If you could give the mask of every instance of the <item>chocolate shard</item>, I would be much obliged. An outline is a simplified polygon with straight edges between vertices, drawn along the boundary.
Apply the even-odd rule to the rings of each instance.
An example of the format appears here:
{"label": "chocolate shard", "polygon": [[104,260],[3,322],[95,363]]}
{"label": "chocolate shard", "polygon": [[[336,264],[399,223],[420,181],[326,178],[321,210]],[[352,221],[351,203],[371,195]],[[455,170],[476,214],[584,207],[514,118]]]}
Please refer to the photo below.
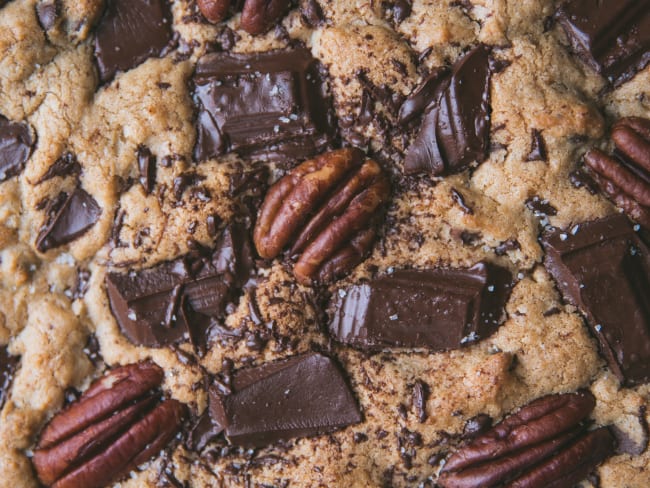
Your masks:
{"label": "chocolate shard", "polygon": [[34,142],[28,126],[22,123],[12,122],[0,115],[0,182],[4,181],[11,177],[16,175],[21,172],[32,151]]}
{"label": "chocolate shard", "polygon": [[140,175],[139,180],[146,193],[151,193],[155,184],[156,172],[156,156],[152,154],[148,147],[144,146],[139,146],[136,155],[138,162],[138,167]]}
{"label": "chocolate shard", "polygon": [[95,224],[101,215],[102,210],[94,198],[83,189],[78,187],[70,194],[60,193],[48,210],[48,216],[36,239],[36,248],[42,253],[70,242],[81,236]]}
{"label": "chocolate shard", "polygon": [[426,84],[408,99],[400,112],[400,121],[405,122],[424,105],[425,100],[419,100],[422,96],[431,97],[422,125],[414,141],[408,149],[404,165],[405,174],[427,173],[438,175],[461,172],[475,162],[480,163],[486,158],[489,146],[490,112],[490,80],[493,69],[490,56],[490,47],[483,45],[479,45],[470,51],[454,65],[450,74],[439,79],[434,78],[435,87]]}
{"label": "chocolate shard", "polygon": [[195,159],[200,161],[232,151],[261,160],[280,161],[302,159],[324,150],[333,137],[334,127],[333,114],[326,92],[325,82],[319,71],[319,64],[305,47],[289,50],[250,54],[211,53],[200,58],[193,78],[194,86],[194,101],[198,109],[198,137],[195,149]]}
{"label": "chocolate shard", "polygon": [[13,356],[8,353],[7,346],[0,346],[0,410],[1,410],[8,396],[8,393],[12,383],[14,374],[19,362],[20,358],[19,356]]}
{"label": "chocolate shard", "polygon": [[150,57],[159,55],[170,43],[172,39],[172,21],[168,3],[164,0],[109,0],[105,11],[96,30],[95,47],[95,55],[101,81],[105,83],[111,80],[118,71],[126,71],[137,66]]}
{"label": "chocolate shard", "polygon": [[361,421],[361,414],[354,397],[341,371],[331,359],[318,353],[311,353],[235,372],[233,379],[233,393],[224,396],[215,388],[210,389],[210,413],[216,425],[223,426],[227,440],[232,444],[253,447],[261,447],[276,441],[323,434]]}
{"label": "chocolate shard", "polygon": [[619,86],[630,79],[650,62],[650,0],[573,0],[563,2],[556,14],[556,18],[567,34],[573,50],[578,56],[596,71],[606,77],[612,85]]}
{"label": "chocolate shard", "polygon": [[513,285],[512,275],[507,269],[491,264],[481,262],[471,268],[441,268],[426,270],[403,270],[340,291],[334,305],[334,310],[329,327],[330,334],[338,341],[363,349],[375,350],[390,347],[421,347],[436,351],[455,349],[486,338],[492,334],[506,318],[505,307]]}
{"label": "chocolate shard", "polygon": [[542,243],[546,251],[545,265],[566,300],[580,309],[600,344],[601,352],[606,359],[610,368],[621,381],[628,385],[648,382],[650,376],[650,250],[634,231],[632,225],[625,216],[618,214],[598,220],[575,225],[569,233],[559,229],[548,230],[542,237]]}
{"label": "chocolate shard", "polygon": [[248,279],[253,268],[252,249],[247,229],[237,223],[223,229],[214,249],[208,255],[198,256],[192,253],[177,259],[140,272],[120,273],[112,272],[107,274],[105,282],[112,311],[124,335],[135,344],[150,347],[160,347],[189,339],[196,347],[202,347],[211,319],[223,317],[227,304],[237,296],[237,290],[241,289]]}
{"label": "chocolate shard", "polygon": [[55,177],[64,177],[81,174],[81,167],[74,153],[66,152],[53,163],[38,181],[39,184]]}
{"label": "chocolate shard", "polygon": [[531,148],[529,153],[526,158],[526,161],[548,161],[548,155],[545,141],[540,131],[534,128],[531,132]]}
{"label": "chocolate shard", "polygon": [[61,0],[47,0],[37,4],[36,11],[39,22],[42,28],[46,31],[52,29],[55,25],[57,20],[61,14]]}

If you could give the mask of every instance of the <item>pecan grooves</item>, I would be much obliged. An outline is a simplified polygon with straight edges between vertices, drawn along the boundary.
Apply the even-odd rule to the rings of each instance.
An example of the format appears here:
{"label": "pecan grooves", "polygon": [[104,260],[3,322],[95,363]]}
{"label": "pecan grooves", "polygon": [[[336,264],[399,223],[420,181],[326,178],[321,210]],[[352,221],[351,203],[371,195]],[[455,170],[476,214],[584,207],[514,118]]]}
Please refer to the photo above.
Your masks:
{"label": "pecan grooves", "polygon": [[290,254],[298,257],[294,267],[294,273],[299,282],[306,284],[316,281],[328,281],[347,272],[362,261],[372,245],[376,236],[376,224],[390,192],[388,178],[376,162],[365,159],[363,153],[356,149],[342,149],[323,154],[296,167],[272,186],[267,194],[261,209],[254,233],[255,245],[260,256],[270,259],[277,257],[285,247],[290,246]]}
{"label": "pecan grooves", "polygon": [[493,487],[502,486],[525,488],[571,486],[582,479],[597,465],[614,452],[614,438],[606,427],[586,433],[584,421],[595,407],[595,399],[588,391],[570,394],[546,396],[534,401],[508,417],[486,433],[475,438],[449,458],[440,475],[439,484],[445,488]]}
{"label": "pecan grooves", "polygon": [[139,363],[116,368],[94,383],[80,398],[54,417],[43,431],[32,459],[39,478],[43,484],[57,488],[104,486],[121,477],[165,447],[175,436],[185,414],[185,407],[175,400],[159,401],[158,395],[152,390],[160,385],[163,379],[163,371],[153,363]]}
{"label": "pecan grooves", "polygon": [[610,155],[598,149],[592,149],[585,154],[584,161],[601,190],[620,208],[634,220],[646,227],[650,227],[650,120],[637,117],[628,117],[619,120],[613,127],[611,136],[617,149]]}

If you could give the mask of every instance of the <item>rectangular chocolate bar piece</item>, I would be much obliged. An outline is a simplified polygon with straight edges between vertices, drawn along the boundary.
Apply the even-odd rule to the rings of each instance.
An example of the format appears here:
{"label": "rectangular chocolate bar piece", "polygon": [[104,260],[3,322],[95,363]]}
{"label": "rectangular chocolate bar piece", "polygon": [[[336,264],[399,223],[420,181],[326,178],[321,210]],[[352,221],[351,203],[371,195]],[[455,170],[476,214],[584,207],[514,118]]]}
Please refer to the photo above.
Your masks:
{"label": "rectangular chocolate bar piece", "polygon": [[471,268],[441,268],[426,270],[401,270],[369,282],[353,286],[339,293],[329,327],[330,333],[337,341],[364,349],[379,349],[390,347],[426,348],[435,351],[454,349],[483,339],[492,334],[505,319],[505,306],[513,285],[511,273],[506,269],[487,263],[479,263]]}
{"label": "rectangular chocolate bar piece", "polygon": [[210,392],[210,414],[215,424],[223,427],[228,440],[231,444],[253,447],[261,447],[279,440],[323,434],[361,421],[361,415],[354,397],[341,371],[331,359],[318,353],[311,353],[276,362],[237,371],[233,378],[233,393],[224,397],[215,387]]}
{"label": "rectangular chocolate bar piece", "polygon": [[198,138],[194,157],[200,161],[232,151],[261,160],[303,159],[323,150],[334,133],[334,119],[326,92],[325,82],[319,71],[317,62],[305,47],[289,50],[250,54],[211,53],[204,56],[199,60],[193,79],[194,85],[194,100],[199,110],[198,119]]}
{"label": "rectangular chocolate bar piece", "polygon": [[583,312],[592,331],[599,341],[601,350],[611,369],[621,381],[629,385],[648,382],[650,375],[650,251],[634,231],[632,225],[624,215],[615,215],[602,219],[573,226],[573,233],[554,228],[543,235],[542,242],[546,251],[545,266],[556,282],[565,299]]}
{"label": "rectangular chocolate bar piece", "polygon": [[563,2],[556,15],[558,21],[566,32],[573,49],[585,62],[608,79],[613,85],[617,86],[630,79],[650,62],[650,0],[573,0]]}

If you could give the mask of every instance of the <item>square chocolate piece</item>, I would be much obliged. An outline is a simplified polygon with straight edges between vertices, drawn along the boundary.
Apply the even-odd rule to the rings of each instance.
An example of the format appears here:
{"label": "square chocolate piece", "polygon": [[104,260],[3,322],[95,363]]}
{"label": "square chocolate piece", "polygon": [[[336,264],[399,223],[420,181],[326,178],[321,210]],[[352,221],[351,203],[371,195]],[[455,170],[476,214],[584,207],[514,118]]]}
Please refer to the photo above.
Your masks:
{"label": "square chocolate piece", "polygon": [[198,108],[198,136],[195,152],[196,161],[201,161],[233,151],[241,155],[268,161],[281,161],[306,158],[323,150],[332,138],[334,130],[334,120],[324,81],[319,71],[318,63],[304,47],[290,50],[251,54],[210,53],[200,58],[193,78],[194,86],[194,101]]}

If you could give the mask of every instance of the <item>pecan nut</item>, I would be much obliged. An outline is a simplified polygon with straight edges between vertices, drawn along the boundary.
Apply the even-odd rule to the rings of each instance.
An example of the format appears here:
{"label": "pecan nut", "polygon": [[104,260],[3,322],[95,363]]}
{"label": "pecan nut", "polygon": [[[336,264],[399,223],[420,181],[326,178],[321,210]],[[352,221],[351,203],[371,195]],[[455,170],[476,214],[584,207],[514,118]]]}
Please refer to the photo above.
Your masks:
{"label": "pecan nut", "polygon": [[472,440],[449,458],[442,471],[438,483],[444,488],[486,488],[500,486],[527,488],[554,486],[572,486],[586,477],[593,468],[614,452],[614,438],[607,427],[586,432],[584,422],[595,406],[595,398],[589,392],[580,392],[572,394],[551,395],[535,400],[488,431]]}
{"label": "pecan nut", "polygon": [[264,33],[278,21],[284,14],[290,6],[290,0],[246,0],[241,14],[240,23],[241,27],[251,35],[256,35]]}
{"label": "pecan nut", "polygon": [[[279,21],[289,8],[291,4],[290,0],[245,0],[242,10],[240,20],[240,26],[251,35],[255,35],[262,34],[270,29],[275,23]],[[231,5],[233,4],[232,0],[197,0],[198,7],[203,16],[211,23],[218,23],[226,19],[230,12]],[[241,6],[241,2],[235,2],[234,8]]]}
{"label": "pecan nut", "polygon": [[185,414],[185,407],[175,400],[158,401],[158,397],[152,390],[159,386],[163,379],[163,370],[151,363],[139,363],[116,368],[93,384],[80,398],[54,417],[42,432],[32,460],[39,478],[42,484],[56,488],[104,486],[120,478],[164,448],[175,435]]}
{"label": "pecan nut", "polygon": [[255,245],[261,257],[271,259],[277,257],[286,246],[290,246],[290,256],[299,256],[294,266],[294,274],[299,282],[306,284],[316,281],[325,282],[346,273],[363,260],[375,240],[377,223],[381,214],[381,208],[386,202],[391,191],[388,178],[376,162],[365,158],[360,150],[347,148],[326,153],[299,165],[272,186],[266,196],[261,208],[254,232]]}
{"label": "pecan nut", "polygon": [[217,23],[223,21],[227,16],[231,4],[231,0],[197,0],[198,7],[203,16],[211,23]]}
{"label": "pecan nut", "polygon": [[610,155],[598,149],[592,149],[585,154],[584,160],[594,179],[602,190],[613,202],[633,219],[646,227],[650,227],[650,120],[637,117],[628,117],[619,120],[612,129],[612,136],[616,149],[615,153]]}

